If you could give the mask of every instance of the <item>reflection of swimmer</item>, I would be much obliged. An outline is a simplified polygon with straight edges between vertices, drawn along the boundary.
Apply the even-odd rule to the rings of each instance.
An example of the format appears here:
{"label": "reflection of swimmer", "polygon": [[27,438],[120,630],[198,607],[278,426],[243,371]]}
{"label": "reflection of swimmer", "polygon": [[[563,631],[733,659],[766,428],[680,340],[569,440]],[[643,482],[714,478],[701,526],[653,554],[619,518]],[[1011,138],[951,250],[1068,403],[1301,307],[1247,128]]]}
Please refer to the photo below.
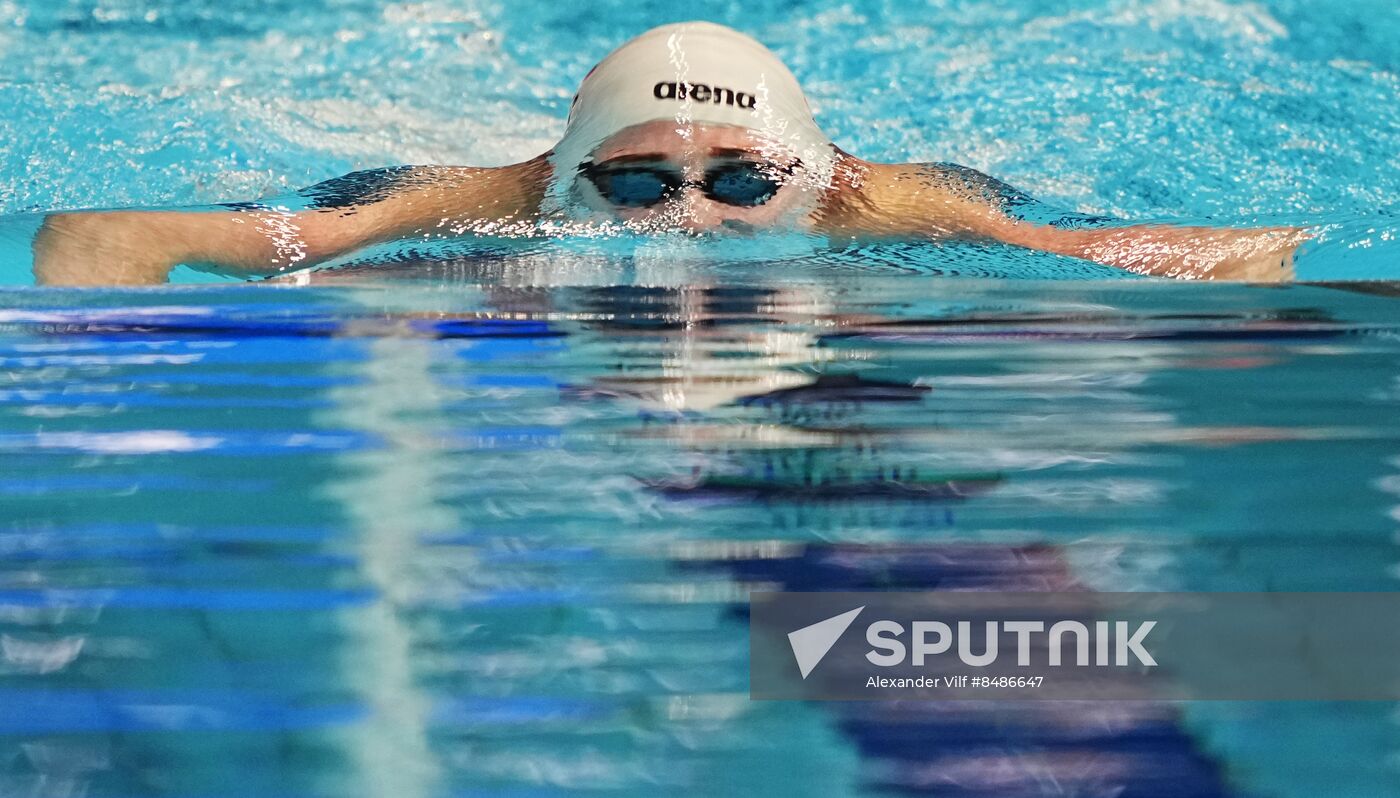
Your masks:
{"label": "reflection of swimmer", "polygon": [[[880,794],[950,797],[1114,796],[1118,798],[1188,796],[1223,798],[1244,793],[1229,786],[1224,768],[1186,730],[1179,707],[1146,694],[1135,700],[1042,700],[1036,701],[938,700],[819,702],[861,756],[863,785]],[[679,568],[728,570],[742,586],[790,592],[893,591],[968,591],[1002,593],[1076,593],[1087,589],[1074,575],[1063,549],[1047,545],[1012,545],[960,542],[746,544],[737,540],[730,546],[697,547],[677,561]],[[1097,676],[1108,690],[1113,679]]]}
{"label": "reflection of swimmer", "polygon": [[1099,220],[1068,216],[1047,225],[1019,217],[1033,202],[1012,188],[972,170],[947,164],[875,164],[839,151],[818,128],[794,76],[766,48],[735,31],[705,22],[657,27],[621,46],[587,74],[574,100],[564,137],[551,152],[523,163],[499,168],[403,167],[352,174],[317,185],[290,198],[191,211],[137,211],[56,214],[49,217],[34,242],[37,281],[52,284],[159,283],[177,263],[210,266],[231,274],[260,275],[315,265],[378,242],[468,235],[527,236],[610,230],[702,232],[790,228],[835,238],[887,237],[998,242],[1067,255],[1153,275],[1263,280],[1291,279],[1293,250],[1307,236],[1295,229],[1235,230],[1157,225],[1095,226]]}

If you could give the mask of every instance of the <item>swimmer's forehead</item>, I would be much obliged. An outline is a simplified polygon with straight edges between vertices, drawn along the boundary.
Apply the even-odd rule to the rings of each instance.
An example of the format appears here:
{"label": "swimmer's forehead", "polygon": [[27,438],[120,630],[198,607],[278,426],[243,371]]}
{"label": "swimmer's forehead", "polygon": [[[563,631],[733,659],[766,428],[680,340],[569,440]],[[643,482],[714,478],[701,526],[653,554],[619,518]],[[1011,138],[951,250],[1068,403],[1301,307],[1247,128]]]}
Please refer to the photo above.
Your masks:
{"label": "swimmer's forehead", "polygon": [[743,157],[764,160],[779,160],[766,155],[762,140],[751,131],[740,127],[712,125],[679,125],[673,120],[662,120],[625,129],[603,141],[591,154],[595,162],[623,160],[665,160],[682,158],[699,154],[711,157]]}
{"label": "swimmer's forehead", "polygon": [[[645,164],[668,163],[675,161],[675,152],[637,152],[619,154],[606,157],[595,157],[592,161],[596,164],[604,164],[618,166],[633,164]],[[767,161],[758,153],[748,150],[729,148],[711,148],[702,154],[712,159],[730,159],[760,162]]]}

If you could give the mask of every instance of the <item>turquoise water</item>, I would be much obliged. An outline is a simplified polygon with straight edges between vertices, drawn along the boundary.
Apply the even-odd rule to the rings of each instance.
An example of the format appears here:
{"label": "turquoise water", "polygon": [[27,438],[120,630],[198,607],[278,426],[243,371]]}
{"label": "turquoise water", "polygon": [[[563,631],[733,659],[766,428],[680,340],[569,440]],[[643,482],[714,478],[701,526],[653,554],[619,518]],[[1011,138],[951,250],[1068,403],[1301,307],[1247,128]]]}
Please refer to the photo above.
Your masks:
{"label": "turquoise water", "polygon": [[[865,2],[788,3],[694,3],[685,13],[734,25],[773,46],[807,88],[819,122],[843,149],[876,161],[955,161],[998,177],[1058,208],[1138,220],[1189,220],[1223,224],[1304,224],[1320,233],[1297,261],[1300,279],[1395,279],[1400,184],[1399,11],[1391,0],[1365,0],[1326,8],[1301,0],[1056,0],[1048,3]],[[572,92],[589,67],[627,36],[678,17],[671,4],[606,1],[586,7],[451,1],[327,0],[321,3],[106,0],[56,0],[0,4],[0,176],[0,214],[67,208],[181,205],[243,200],[282,193],[356,169],[406,163],[500,165],[536,156],[557,141]],[[0,282],[30,281],[23,233],[0,223]]]}
{"label": "turquoise water", "polygon": [[[493,243],[364,253],[312,277],[313,285],[184,286],[139,291],[4,289],[0,319],[0,796],[548,796],[552,795],[1377,796],[1400,794],[1393,704],[804,705],[748,702],[745,594],[754,586],[802,589],[1395,590],[1400,505],[1400,307],[1395,278],[1397,12],[1393,4],[1151,2],[698,5],[687,12],[755,32],[790,61],[839,145],[872,159],[958,161],[999,176],[1061,208],[1130,218],[1294,221],[1326,228],[1298,261],[1308,280],[1371,281],[1261,288],[1134,279],[1088,264],[991,248],[888,245],[829,253],[802,241]],[[404,162],[503,163],[539,153],[557,136],[573,82],[620,38],[674,17],[665,5],[594,3],[584,9],[460,2],[107,2],[0,3],[0,211],[217,202],[278,193],[356,168]],[[22,284],[25,217],[9,218],[3,275]]]}

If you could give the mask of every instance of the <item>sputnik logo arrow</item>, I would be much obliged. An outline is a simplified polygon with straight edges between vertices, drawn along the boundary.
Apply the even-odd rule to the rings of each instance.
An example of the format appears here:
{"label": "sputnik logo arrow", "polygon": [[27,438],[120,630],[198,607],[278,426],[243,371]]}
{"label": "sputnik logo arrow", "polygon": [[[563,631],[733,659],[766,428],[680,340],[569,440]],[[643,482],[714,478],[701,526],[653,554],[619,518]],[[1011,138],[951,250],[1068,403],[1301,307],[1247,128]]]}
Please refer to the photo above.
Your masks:
{"label": "sputnik logo arrow", "polygon": [[855,609],[818,622],[789,633],[788,638],[801,674],[804,680],[821,661],[865,607],[864,605]]}

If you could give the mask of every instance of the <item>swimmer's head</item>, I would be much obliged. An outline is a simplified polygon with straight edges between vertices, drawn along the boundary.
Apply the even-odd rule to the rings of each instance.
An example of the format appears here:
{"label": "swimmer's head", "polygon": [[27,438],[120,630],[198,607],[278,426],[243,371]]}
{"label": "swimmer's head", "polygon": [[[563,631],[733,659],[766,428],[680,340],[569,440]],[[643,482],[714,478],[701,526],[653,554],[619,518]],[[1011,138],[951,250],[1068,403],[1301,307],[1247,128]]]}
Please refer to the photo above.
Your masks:
{"label": "swimmer's head", "polygon": [[643,229],[677,229],[697,232],[722,228],[744,229],[770,226],[803,208],[829,181],[835,157],[833,146],[817,126],[796,79],[774,54],[752,38],[720,25],[696,22],[657,27],[621,45],[588,73],[573,100],[565,133],[551,155],[555,178],[549,196],[551,208],[578,217],[620,220]]}

